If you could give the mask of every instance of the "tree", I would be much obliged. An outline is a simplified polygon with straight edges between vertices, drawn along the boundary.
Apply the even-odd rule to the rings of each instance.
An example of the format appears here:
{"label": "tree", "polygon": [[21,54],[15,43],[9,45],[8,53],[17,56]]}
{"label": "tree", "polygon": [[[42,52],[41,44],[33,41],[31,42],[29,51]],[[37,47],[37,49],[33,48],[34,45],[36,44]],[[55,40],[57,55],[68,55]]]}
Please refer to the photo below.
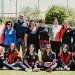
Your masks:
{"label": "tree", "polygon": [[25,15],[25,19],[29,20],[33,19],[31,20],[37,20],[41,18],[42,17],[41,14],[40,10],[36,7],[32,8],[28,7],[24,7],[21,11],[23,12],[19,12]]}
{"label": "tree", "polygon": [[45,19],[47,24],[52,24],[53,22],[54,17],[57,17],[59,22],[59,24],[61,24],[63,20],[73,16],[73,14],[71,10],[64,7],[56,6],[52,6],[54,7],[49,8],[46,13],[45,15]]}

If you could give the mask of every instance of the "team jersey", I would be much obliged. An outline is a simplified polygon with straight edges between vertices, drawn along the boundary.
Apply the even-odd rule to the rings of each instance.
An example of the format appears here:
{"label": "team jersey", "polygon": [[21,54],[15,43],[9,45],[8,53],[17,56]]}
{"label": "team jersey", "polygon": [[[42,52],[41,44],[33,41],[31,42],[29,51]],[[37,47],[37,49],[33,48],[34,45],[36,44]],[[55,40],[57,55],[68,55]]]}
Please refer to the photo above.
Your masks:
{"label": "team jersey", "polygon": [[27,61],[30,65],[33,61],[35,64],[37,60],[38,62],[38,54],[36,53],[32,55],[29,53],[27,53],[24,59],[24,60],[28,60]]}
{"label": "team jersey", "polygon": [[18,58],[20,62],[21,60],[22,62],[22,59],[18,51],[15,50],[14,52],[9,54],[8,57],[8,61],[11,65],[12,64],[16,61],[17,61]]}
{"label": "team jersey", "polygon": [[56,60],[56,54],[53,52],[52,51],[50,56],[46,55],[45,58],[43,58],[41,59],[45,62],[52,62],[55,58]]}
{"label": "team jersey", "polygon": [[20,38],[24,39],[24,33],[25,31],[28,27],[27,23],[25,22],[20,23],[19,19],[14,25],[14,29],[16,30],[16,38]]}
{"label": "team jersey", "polygon": [[72,56],[70,52],[64,53],[62,52],[58,54],[59,59],[61,59],[64,64],[67,65],[69,64],[70,60],[72,60]]}
{"label": "team jersey", "polygon": [[35,44],[36,46],[36,43],[38,47],[39,42],[39,38],[36,26],[32,31],[29,27],[25,32],[25,33],[29,35],[28,36],[27,40],[28,38],[27,43],[30,44]]}
{"label": "team jersey", "polygon": [[15,43],[16,45],[16,31],[13,29],[7,29],[6,28],[5,33],[4,45],[10,45],[11,43]]}
{"label": "team jersey", "polygon": [[71,44],[72,31],[73,31],[72,28],[68,28],[64,34],[62,38],[62,43],[65,44]]}
{"label": "team jersey", "polygon": [[38,27],[38,33],[40,37],[40,40],[49,40],[49,34],[48,36],[49,31],[49,27],[45,25],[44,27],[40,27],[42,26]]}
{"label": "team jersey", "polygon": [[57,42],[61,41],[61,36],[60,32],[61,26],[60,25],[54,26],[56,25],[52,25],[50,28],[50,32],[51,32],[50,36],[50,40],[53,41],[59,41]]}
{"label": "team jersey", "polygon": [[74,29],[73,27],[72,32],[73,44],[75,44],[75,27]]}

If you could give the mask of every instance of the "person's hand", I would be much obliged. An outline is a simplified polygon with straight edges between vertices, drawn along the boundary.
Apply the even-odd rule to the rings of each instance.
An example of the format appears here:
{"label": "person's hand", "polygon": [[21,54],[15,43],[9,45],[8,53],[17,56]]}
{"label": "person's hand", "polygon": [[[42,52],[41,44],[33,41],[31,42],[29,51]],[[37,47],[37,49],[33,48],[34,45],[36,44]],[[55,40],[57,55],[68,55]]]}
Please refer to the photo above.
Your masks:
{"label": "person's hand", "polygon": [[29,69],[32,69],[32,67],[29,67]]}
{"label": "person's hand", "polygon": [[64,67],[65,70],[68,68],[66,64]]}

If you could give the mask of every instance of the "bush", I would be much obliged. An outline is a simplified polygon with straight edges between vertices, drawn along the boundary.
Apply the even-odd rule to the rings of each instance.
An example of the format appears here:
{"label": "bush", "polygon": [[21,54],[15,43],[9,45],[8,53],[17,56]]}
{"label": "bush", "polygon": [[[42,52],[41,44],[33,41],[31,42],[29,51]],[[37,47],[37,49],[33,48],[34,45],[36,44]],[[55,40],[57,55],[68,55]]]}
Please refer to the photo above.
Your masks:
{"label": "bush", "polygon": [[54,17],[57,17],[60,25],[61,23],[62,25],[62,21],[65,19],[70,17],[71,15],[72,17],[72,13],[71,10],[64,7],[56,6],[52,6],[52,7],[48,9],[45,15],[45,18],[46,24],[52,24],[53,22]]}

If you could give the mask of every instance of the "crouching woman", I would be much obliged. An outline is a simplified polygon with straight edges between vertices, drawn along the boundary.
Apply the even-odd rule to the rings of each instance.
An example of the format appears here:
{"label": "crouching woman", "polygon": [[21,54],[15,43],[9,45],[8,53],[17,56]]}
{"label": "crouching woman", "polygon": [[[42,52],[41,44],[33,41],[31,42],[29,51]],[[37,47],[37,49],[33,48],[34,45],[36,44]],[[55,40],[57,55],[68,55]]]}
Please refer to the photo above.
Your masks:
{"label": "crouching woman", "polygon": [[70,69],[72,65],[72,56],[70,52],[68,50],[68,45],[64,44],[62,48],[62,50],[58,55],[59,60],[58,61],[58,67],[60,67],[64,70],[70,70]]}
{"label": "crouching woman", "polygon": [[28,70],[26,66],[22,64],[22,59],[17,49],[16,48],[14,43],[11,43],[8,51],[8,63],[10,64],[14,67],[18,67],[20,69],[21,68],[23,70],[27,71]]}
{"label": "crouching woman", "polygon": [[26,54],[25,52],[24,63],[29,69],[33,69],[31,70],[37,72],[40,71],[39,67],[38,54],[37,55],[36,50],[34,44],[30,44],[29,49],[28,47]]}
{"label": "crouching woman", "polygon": [[57,67],[56,58],[56,54],[53,52],[50,44],[48,44],[47,43],[46,48],[43,54],[42,59],[42,63],[43,61],[42,65],[45,70],[49,72],[53,70]]}

